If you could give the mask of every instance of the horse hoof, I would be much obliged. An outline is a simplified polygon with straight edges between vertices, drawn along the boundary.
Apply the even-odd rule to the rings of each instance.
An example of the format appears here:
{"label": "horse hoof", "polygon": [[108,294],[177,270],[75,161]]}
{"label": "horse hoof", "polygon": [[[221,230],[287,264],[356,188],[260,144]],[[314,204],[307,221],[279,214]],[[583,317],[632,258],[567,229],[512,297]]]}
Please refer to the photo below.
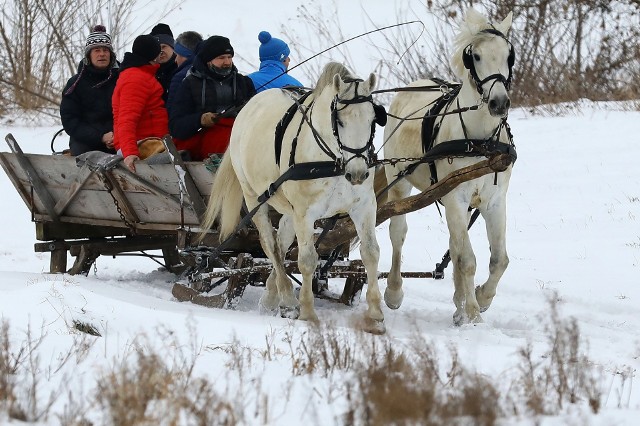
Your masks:
{"label": "horse hoof", "polygon": [[386,333],[386,328],[384,320],[376,320],[369,318],[364,318],[363,331],[376,335],[382,335]]}
{"label": "horse hoof", "polygon": [[299,306],[280,306],[280,315],[282,318],[293,319],[298,319],[300,315],[300,310]]}
{"label": "horse hoof", "polygon": [[396,290],[391,290],[387,288],[384,294],[384,299],[386,304],[389,308],[394,310],[399,309],[403,301],[404,294],[402,289]]}
{"label": "horse hoof", "polygon": [[277,298],[271,298],[262,296],[260,299],[258,306],[260,314],[267,315],[276,315],[278,311],[278,305]]}
{"label": "horse hoof", "polygon": [[469,316],[466,311],[462,310],[457,310],[453,316],[453,322],[454,326],[460,326],[468,324],[476,324],[484,322],[480,314],[478,313],[472,316]]}

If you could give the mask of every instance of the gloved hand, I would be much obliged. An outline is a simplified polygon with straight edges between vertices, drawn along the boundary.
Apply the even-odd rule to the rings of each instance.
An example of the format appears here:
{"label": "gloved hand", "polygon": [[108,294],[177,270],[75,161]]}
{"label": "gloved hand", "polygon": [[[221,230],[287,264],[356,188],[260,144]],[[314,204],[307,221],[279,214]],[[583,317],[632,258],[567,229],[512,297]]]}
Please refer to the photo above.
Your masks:
{"label": "gloved hand", "polygon": [[202,127],[208,128],[213,126],[217,123],[218,119],[218,114],[211,112],[207,112],[203,114],[202,115],[200,121]]}

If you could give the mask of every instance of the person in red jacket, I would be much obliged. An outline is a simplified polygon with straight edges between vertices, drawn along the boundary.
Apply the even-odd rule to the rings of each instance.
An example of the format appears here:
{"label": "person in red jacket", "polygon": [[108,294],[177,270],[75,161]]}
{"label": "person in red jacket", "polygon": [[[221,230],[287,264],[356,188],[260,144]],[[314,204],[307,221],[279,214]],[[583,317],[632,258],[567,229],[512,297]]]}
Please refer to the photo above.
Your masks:
{"label": "person in red jacket", "polygon": [[138,148],[138,141],[150,137],[162,137],[168,134],[168,115],[162,98],[164,91],[161,85],[155,77],[156,72],[159,66],[156,60],[160,53],[160,44],[156,37],[149,35],[140,35],[134,41],[131,52],[126,52],[120,68],[120,75],[114,91],[112,101],[114,124],[114,145],[124,158],[124,163],[131,171],[135,172],[135,162],[141,158]]}

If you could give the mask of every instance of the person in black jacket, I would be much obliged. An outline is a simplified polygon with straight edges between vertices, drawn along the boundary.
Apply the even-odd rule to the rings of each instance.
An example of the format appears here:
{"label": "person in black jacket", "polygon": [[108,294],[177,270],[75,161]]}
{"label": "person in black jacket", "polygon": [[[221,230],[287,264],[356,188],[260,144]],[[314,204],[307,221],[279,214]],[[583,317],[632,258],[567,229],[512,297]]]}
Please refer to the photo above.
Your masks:
{"label": "person in black jacket", "polygon": [[119,73],[119,65],[112,47],[110,36],[103,25],[96,25],[86,40],[85,49],[85,56],[80,62],[77,74],[69,79],[64,89],[60,106],[60,117],[65,131],[70,137],[69,143],[71,155],[77,155],[90,151],[101,151],[109,153],[115,153],[113,146],[113,127],[112,104],[111,99]]}
{"label": "person in black jacket", "polygon": [[164,89],[163,100],[167,103],[171,80],[178,67],[176,60],[176,54],[174,50],[175,44],[172,32],[168,24],[158,23],[152,30],[150,34],[156,38],[160,43],[161,48],[161,52],[157,60],[160,66],[156,74],[156,77]]}
{"label": "person in black jacket", "polygon": [[170,112],[169,128],[177,148],[181,150],[188,150],[193,160],[204,160],[211,154],[220,154],[225,152],[229,142],[232,125],[241,107],[256,93],[252,80],[248,77],[240,74],[233,63],[234,50],[228,38],[220,36],[212,36],[203,42],[195,58],[191,69],[176,92]]}

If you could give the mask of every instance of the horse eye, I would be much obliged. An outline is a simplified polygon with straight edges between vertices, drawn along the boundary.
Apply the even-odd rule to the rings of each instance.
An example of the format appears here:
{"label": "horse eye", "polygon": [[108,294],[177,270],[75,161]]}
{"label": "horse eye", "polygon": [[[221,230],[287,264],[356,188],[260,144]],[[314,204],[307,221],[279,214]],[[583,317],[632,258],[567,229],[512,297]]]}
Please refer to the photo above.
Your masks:
{"label": "horse eye", "polygon": [[478,54],[474,53],[473,56],[475,61],[480,61],[481,58],[480,57]]}

